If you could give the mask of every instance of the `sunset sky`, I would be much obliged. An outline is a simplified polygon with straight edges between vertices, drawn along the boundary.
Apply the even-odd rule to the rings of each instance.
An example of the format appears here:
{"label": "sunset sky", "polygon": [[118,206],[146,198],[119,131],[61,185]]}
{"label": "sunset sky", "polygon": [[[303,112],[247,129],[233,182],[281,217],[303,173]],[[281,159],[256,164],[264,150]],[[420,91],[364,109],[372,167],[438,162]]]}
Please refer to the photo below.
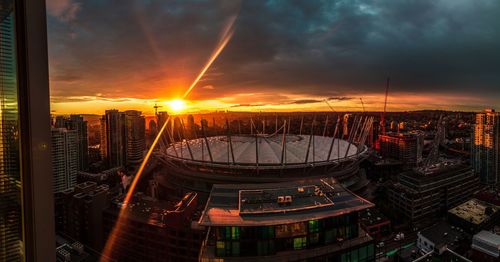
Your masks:
{"label": "sunset sky", "polygon": [[386,77],[392,77],[388,108],[392,111],[426,109],[479,110],[485,107],[500,107],[500,0],[456,0],[276,1],[180,1],[152,0],[146,1],[112,0],[47,0],[50,74],[52,109],[55,114],[80,113],[102,114],[105,109],[137,109],[151,115],[156,101],[168,109],[166,101],[181,98],[219,45],[224,31],[235,16],[234,33],[228,43],[186,99],[188,112],[221,110],[242,111],[329,111],[325,98],[337,110],[361,110],[360,96],[368,111],[381,111]]}

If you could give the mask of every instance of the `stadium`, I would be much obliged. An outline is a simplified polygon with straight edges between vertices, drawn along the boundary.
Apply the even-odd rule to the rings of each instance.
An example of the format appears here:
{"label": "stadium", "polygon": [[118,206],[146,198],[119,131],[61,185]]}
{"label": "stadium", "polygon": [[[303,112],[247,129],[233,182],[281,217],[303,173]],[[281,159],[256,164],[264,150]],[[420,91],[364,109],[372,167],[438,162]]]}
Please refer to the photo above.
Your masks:
{"label": "stadium", "polygon": [[269,183],[273,183],[333,177],[348,186],[356,183],[356,177],[359,172],[359,163],[369,155],[369,149],[364,143],[368,134],[370,121],[360,121],[357,128],[353,128],[347,139],[334,138],[329,136],[311,135],[281,134],[277,133],[271,134],[231,135],[204,137],[171,143],[163,149],[156,153],[156,157],[161,166],[160,176],[155,177],[159,184],[171,191],[181,193],[192,191],[196,191],[202,196],[208,196],[213,184]]}

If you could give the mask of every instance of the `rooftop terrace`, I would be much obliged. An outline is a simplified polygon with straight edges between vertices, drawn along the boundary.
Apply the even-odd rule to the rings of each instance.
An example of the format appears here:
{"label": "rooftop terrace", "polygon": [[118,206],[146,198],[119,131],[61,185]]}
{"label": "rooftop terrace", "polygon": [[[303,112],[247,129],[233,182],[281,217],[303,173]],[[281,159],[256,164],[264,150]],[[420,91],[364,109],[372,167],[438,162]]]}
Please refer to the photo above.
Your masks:
{"label": "rooftop terrace", "polygon": [[375,206],[366,200],[357,196],[345,189],[333,179],[317,179],[310,181],[302,181],[272,184],[248,184],[214,185],[204,211],[198,223],[205,226],[223,226],[227,225],[246,226],[278,225],[336,216],[350,213]]}
{"label": "rooftop terrace", "polygon": [[477,225],[481,224],[489,219],[491,215],[499,211],[500,207],[490,204],[476,199],[472,199],[456,207],[449,210],[448,212],[457,216],[465,220]]}

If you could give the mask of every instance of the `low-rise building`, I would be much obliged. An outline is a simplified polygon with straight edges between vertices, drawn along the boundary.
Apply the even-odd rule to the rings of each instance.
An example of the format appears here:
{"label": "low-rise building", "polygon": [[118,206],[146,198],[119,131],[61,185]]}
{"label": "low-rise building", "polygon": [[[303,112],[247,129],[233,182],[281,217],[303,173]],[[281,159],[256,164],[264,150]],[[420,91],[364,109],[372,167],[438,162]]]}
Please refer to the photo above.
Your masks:
{"label": "low-rise building", "polygon": [[459,227],[468,232],[472,234],[479,232],[482,229],[488,228],[492,226],[497,223],[500,217],[500,207],[479,200],[473,198],[453,208],[448,211],[448,218],[449,222],[455,226]]}
{"label": "low-rise building", "polygon": [[373,208],[371,209],[367,209],[361,212],[360,213],[360,225],[364,231],[368,233],[371,236],[378,239],[391,234],[391,221],[378,210]]}
{"label": "low-rise building", "polygon": [[500,236],[491,232],[484,230],[474,235],[472,242],[473,257],[474,261],[482,261],[486,262],[491,261],[498,261],[500,258]]}
{"label": "low-rise building", "polygon": [[465,234],[458,229],[452,226],[445,222],[441,222],[437,224],[417,233],[417,247],[421,254],[425,254],[432,253],[436,255],[441,255],[446,252],[449,251],[455,252],[462,247],[464,243],[466,238]]}

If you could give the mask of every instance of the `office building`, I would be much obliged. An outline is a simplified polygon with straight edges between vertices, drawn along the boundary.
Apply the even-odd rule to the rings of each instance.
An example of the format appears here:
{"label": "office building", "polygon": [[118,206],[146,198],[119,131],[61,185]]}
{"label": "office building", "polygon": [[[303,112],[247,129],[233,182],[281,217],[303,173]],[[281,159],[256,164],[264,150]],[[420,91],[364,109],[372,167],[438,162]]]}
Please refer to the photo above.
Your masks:
{"label": "office building", "polygon": [[0,261],[55,261],[55,247],[53,217],[52,172],[50,161],[50,119],[45,5],[44,1],[22,1],[0,0],[0,114]]}
{"label": "office building", "polygon": [[470,166],[464,163],[456,161],[457,162],[443,162],[430,168],[425,168],[413,169],[402,173],[399,177],[399,182],[389,186],[388,190],[389,202],[395,212],[402,215],[414,225],[417,226],[431,222],[440,214],[446,214],[447,210],[462,203],[469,198],[478,190],[479,182],[477,177]]}
{"label": "office building", "polygon": [[73,188],[60,193],[61,212],[61,217],[58,218],[59,226],[64,234],[79,241],[87,246],[100,251],[104,245],[104,241],[102,217],[103,210],[110,204],[109,187],[106,185],[97,185],[97,183],[88,181],[77,185]]}
{"label": "office building", "polygon": [[[103,217],[104,221],[104,228],[106,235],[110,235],[116,225],[120,225],[120,230],[115,235],[115,241],[110,256],[118,261],[198,261],[198,253],[206,232],[201,229],[192,229],[192,224],[197,225],[193,221],[199,217],[197,193],[187,193],[179,202],[157,200],[140,193],[135,194],[129,203],[124,203],[122,198],[117,198],[112,201],[112,205],[104,211]],[[117,223],[121,209],[122,219]]]}
{"label": "office building", "polygon": [[199,224],[208,228],[208,235],[200,252],[200,261],[361,261],[374,261],[374,252],[373,239],[360,228],[358,222],[358,212],[375,205],[347,191],[333,179],[319,179],[309,181],[262,184],[214,185]]}
{"label": "office building", "polygon": [[139,165],[143,158],[146,147],[145,134],[145,120],[144,116],[142,116],[140,111],[130,110],[124,112],[125,116],[126,140],[126,163],[129,165]]}
{"label": "office building", "polygon": [[78,170],[78,160],[79,162],[78,153],[78,134],[76,130],[68,130],[65,128],[53,128],[51,132],[52,134],[52,145],[51,149],[53,172],[53,189],[54,193],[57,193],[73,187],[76,183]]}
{"label": "office building", "polygon": [[101,119],[101,151],[102,159],[106,162],[109,167],[115,167],[124,166],[126,162],[126,138],[127,134],[126,132],[125,115],[117,110],[106,110]]}
{"label": "office building", "polygon": [[421,163],[423,159],[422,154],[424,143],[424,133],[421,131],[413,131],[409,132],[388,132],[388,133],[379,135],[380,151],[380,155],[384,157],[399,161],[406,167],[414,167]]}
{"label": "office building", "polygon": [[484,112],[476,114],[474,130],[474,137],[472,147],[471,161],[475,172],[479,175],[481,183],[492,185],[497,184],[500,180],[500,159],[499,155],[500,151],[500,114],[493,109],[485,109]]}

